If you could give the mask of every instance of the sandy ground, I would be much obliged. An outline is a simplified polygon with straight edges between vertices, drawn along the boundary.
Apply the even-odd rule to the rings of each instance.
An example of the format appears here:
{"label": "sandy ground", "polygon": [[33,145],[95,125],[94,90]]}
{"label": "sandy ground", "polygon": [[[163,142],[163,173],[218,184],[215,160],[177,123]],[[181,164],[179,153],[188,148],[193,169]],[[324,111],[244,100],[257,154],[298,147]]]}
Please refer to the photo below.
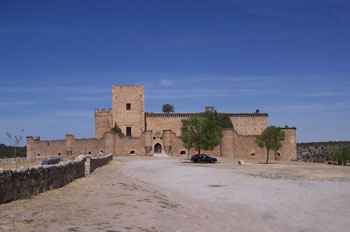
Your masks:
{"label": "sandy ground", "polygon": [[181,158],[119,157],[109,164],[96,170],[87,177],[79,179],[62,188],[41,194],[28,200],[22,200],[0,205],[0,231],[118,231],[163,232],[218,231],[347,231],[350,227],[350,167],[342,167],[319,164],[311,164],[292,162],[281,162],[267,165],[256,163],[239,166],[231,159],[220,159],[218,164],[193,164]]}
{"label": "sandy ground", "polygon": [[[0,164],[0,170],[16,169],[16,164],[14,163],[4,163]],[[39,165],[42,163],[40,162],[21,162],[23,163],[18,163],[18,168],[24,167],[28,167],[32,166]]]}

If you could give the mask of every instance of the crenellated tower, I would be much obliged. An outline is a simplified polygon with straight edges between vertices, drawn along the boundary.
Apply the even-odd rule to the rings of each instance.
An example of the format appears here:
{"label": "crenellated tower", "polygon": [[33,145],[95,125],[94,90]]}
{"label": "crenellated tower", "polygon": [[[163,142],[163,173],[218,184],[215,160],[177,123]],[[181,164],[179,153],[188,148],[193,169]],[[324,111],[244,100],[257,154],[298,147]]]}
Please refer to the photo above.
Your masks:
{"label": "crenellated tower", "polygon": [[103,109],[102,108],[100,112],[99,108],[94,110],[95,122],[95,138],[102,138],[103,136],[106,132],[110,132],[114,124],[112,124],[112,109],[107,109],[109,110]]}

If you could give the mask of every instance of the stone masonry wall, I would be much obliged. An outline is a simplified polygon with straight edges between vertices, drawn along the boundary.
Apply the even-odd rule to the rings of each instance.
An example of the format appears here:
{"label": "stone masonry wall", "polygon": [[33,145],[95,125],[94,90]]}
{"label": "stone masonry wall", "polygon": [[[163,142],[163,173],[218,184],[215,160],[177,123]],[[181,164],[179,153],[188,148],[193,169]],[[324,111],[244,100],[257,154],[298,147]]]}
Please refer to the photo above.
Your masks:
{"label": "stone masonry wall", "polygon": [[107,132],[111,130],[111,128],[115,125],[112,125],[112,111],[111,109],[105,110],[107,109],[101,109],[101,111],[100,111],[97,109],[94,110],[95,124],[95,138],[102,138],[105,132]]}
{"label": "stone masonry wall", "polygon": [[115,137],[115,146],[116,150],[115,154],[119,156],[130,155],[134,155],[143,156],[148,154],[146,154],[145,145],[145,136],[144,132],[141,136],[137,137],[126,137],[120,138],[117,134]]}
{"label": "stone masonry wall", "polygon": [[[126,136],[126,128],[131,127],[132,136],[137,137],[141,136],[145,129],[144,124],[145,123],[144,116],[144,85],[130,86],[120,86],[116,85],[112,87],[112,113],[113,117],[112,126],[115,122],[119,126]],[[131,108],[126,110],[126,104],[130,104]]]}
{"label": "stone masonry wall", "polygon": [[15,169],[0,171],[0,204],[3,203],[18,199],[21,192],[25,192],[31,195],[35,195],[39,193],[62,187],[76,179],[83,177],[93,171],[97,168],[105,165],[113,159],[113,155],[109,155],[98,157],[93,157],[82,155],[78,157],[73,161],[65,161],[55,165],[43,165],[26,168]]}
{"label": "stone masonry wall", "polygon": [[0,171],[0,203],[5,203],[17,199],[21,191],[25,191],[33,195],[50,190],[61,187],[69,183],[75,179],[85,176],[85,166],[84,159],[79,159],[81,160],[69,161],[60,163],[56,165],[35,166],[30,168],[16,169]]}
{"label": "stone masonry wall", "polygon": [[[187,119],[196,114],[188,114],[184,113],[178,114],[161,114],[145,113],[146,125],[146,130],[152,130],[154,134],[158,132],[162,133],[163,130],[170,130],[180,137],[181,132],[182,120]],[[243,135],[259,135],[268,125],[268,114],[253,113],[251,114],[229,114],[234,127],[238,134]]]}
{"label": "stone masonry wall", "polygon": [[98,157],[91,157],[90,160],[90,172],[94,171],[97,168],[105,165],[112,160],[113,160],[113,155],[106,155],[108,156]]}
{"label": "stone masonry wall", "polygon": [[[27,159],[30,159],[44,157],[58,157],[75,156],[83,154],[99,154],[101,150],[104,151],[104,144],[105,138],[97,139],[93,138],[91,139],[76,139],[71,135],[66,135],[66,140],[49,140],[51,141],[43,140],[41,142],[40,137],[27,137]],[[68,155],[67,151],[71,151]]]}

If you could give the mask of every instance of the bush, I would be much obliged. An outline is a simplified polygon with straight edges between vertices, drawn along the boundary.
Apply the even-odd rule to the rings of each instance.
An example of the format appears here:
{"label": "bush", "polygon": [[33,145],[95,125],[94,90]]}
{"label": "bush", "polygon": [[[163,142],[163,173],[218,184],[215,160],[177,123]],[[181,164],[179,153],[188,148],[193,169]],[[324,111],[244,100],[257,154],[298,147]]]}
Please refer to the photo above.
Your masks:
{"label": "bush", "polygon": [[339,165],[342,164],[340,163],[346,164],[346,161],[349,160],[350,160],[350,147],[345,147],[340,150],[340,151],[335,153],[331,156],[332,160],[337,161],[338,161]]}
{"label": "bush", "polygon": [[116,123],[115,123],[114,127],[111,128],[111,131],[117,133],[121,139],[122,137],[123,139],[124,135],[122,131]]}

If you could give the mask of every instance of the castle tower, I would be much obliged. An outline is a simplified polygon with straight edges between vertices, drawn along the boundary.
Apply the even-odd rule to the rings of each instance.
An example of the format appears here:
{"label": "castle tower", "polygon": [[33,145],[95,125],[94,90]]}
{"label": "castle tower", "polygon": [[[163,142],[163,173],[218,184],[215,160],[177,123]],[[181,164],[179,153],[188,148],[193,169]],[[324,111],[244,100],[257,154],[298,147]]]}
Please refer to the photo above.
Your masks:
{"label": "castle tower", "polygon": [[145,129],[144,124],[145,123],[144,116],[144,85],[127,86],[123,86],[115,85],[112,89],[112,125],[117,124],[121,129],[126,136],[140,137]]}
{"label": "castle tower", "polygon": [[94,111],[95,121],[95,138],[102,138],[103,136],[106,132],[110,132],[114,124],[112,126],[112,111],[111,109],[105,110],[107,109],[101,109],[101,112],[99,109],[95,109]]}

